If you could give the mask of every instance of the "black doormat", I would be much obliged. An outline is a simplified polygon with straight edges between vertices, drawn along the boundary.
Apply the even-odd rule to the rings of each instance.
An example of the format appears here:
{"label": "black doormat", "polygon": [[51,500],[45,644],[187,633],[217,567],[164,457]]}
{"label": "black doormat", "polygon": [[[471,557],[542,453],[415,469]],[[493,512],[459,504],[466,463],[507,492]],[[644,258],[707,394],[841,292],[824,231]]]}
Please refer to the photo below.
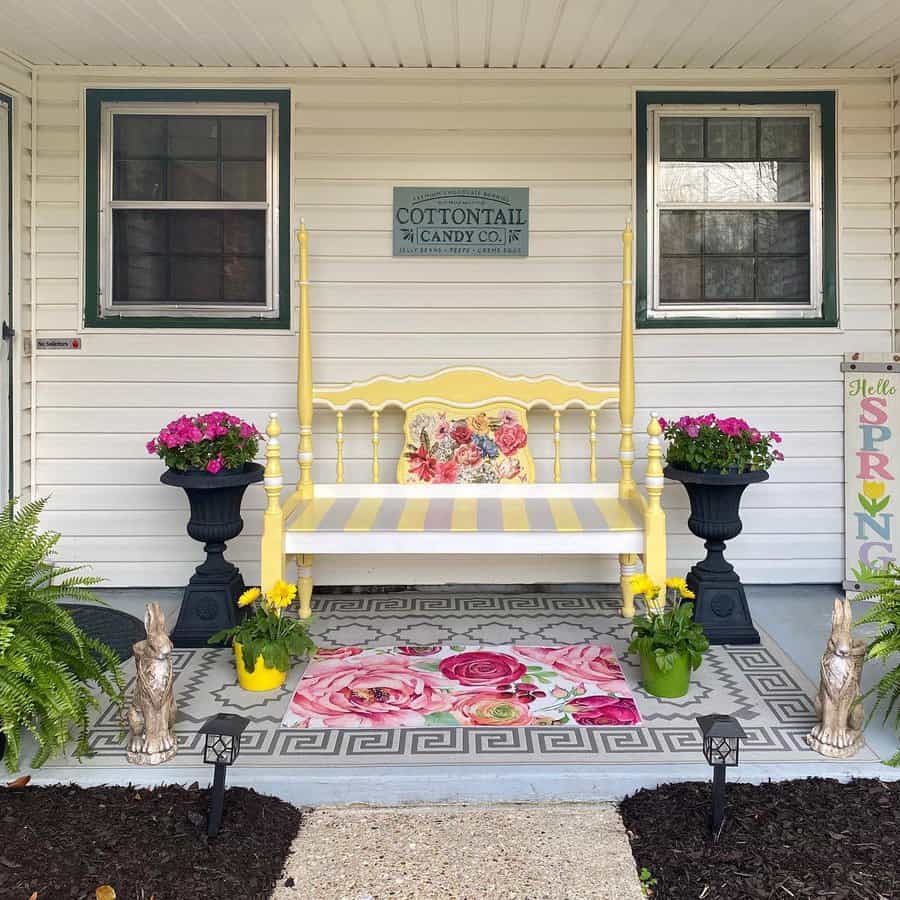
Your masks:
{"label": "black doormat", "polygon": [[138,900],[204,900],[208,898],[268,898],[280,874],[301,821],[301,810],[285,802],[241,787],[227,790],[222,825],[217,838],[206,838],[207,791],[171,785],[153,789],[117,787],[80,788],[73,785],[0,790],[0,898],[63,898],[95,900],[98,886],[111,885],[117,897]]}
{"label": "black doormat", "polygon": [[146,637],[145,627],[141,620],[127,613],[99,605],[81,604],[61,604],[71,615],[76,625],[87,635],[101,641],[112,649],[118,656],[122,663],[132,656],[132,645]]}
{"label": "black doormat", "polygon": [[622,802],[621,810],[638,870],[649,870],[648,887],[655,900],[728,900],[766,898],[828,898],[832,900],[893,900],[900,897],[900,782],[882,782],[871,779],[842,783],[823,778],[761,784],[727,784],[727,817],[720,839],[715,843],[709,833],[710,787],[708,783],[673,784],[640,791]]}

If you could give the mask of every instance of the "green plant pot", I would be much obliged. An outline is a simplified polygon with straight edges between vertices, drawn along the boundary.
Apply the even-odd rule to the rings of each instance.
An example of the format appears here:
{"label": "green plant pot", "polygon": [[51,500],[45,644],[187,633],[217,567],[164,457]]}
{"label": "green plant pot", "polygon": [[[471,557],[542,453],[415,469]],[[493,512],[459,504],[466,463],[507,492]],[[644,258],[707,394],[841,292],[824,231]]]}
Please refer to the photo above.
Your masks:
{"label": "green plant pot", "polygon": [[647,692],[655,696],[666,698],[675,698],[684,696],[688,691],[690,683],[691,668],[689,658],[686,654],[679,656],[670,671],[663,671],[658,668],[652,655],[641,653],[640,656],[643,686]]}

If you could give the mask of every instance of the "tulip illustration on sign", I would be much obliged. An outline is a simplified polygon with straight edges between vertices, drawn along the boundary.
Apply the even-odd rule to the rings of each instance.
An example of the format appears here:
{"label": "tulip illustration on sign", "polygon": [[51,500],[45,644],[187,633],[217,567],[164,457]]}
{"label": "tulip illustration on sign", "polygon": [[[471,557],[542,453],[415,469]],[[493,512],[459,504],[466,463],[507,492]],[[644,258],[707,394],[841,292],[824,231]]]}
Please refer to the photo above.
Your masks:
{"label": "tulip illustration on sign", "polygon": [[863,481],[863,491],[858,496],[861,506],[869,515],[874,516],[886,508],[890,501],[890,496],[885,496],[885,482]]}

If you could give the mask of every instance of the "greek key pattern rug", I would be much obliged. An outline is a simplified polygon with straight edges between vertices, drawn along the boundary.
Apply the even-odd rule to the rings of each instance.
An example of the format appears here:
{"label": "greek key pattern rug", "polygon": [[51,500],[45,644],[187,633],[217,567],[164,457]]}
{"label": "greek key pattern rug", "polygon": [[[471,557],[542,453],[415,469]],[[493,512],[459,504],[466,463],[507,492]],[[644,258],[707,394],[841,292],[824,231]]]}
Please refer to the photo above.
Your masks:
{"label": "greek key pattern rug", "polygon": [[[734,714],[749,736],[741,749],[744,762],[828,764],[827,760],[806,748],[803,739],[814,721],[811,684],[766,634],[761,645],[713,647],[693,679],[691,690],[685,698],[666,700],[651,697],[640,688],[638,664],[626,653],[630,623],[618,614],[619,600],[614,589],[592,594],[536,593],[506,595],[441,592],[317,596],[313,632],[322,647],[367,647],[453,645],[555,645],[594,644],[612,647],[642,716],[640,726],[576,727],[561,725],[518,727],[285,728],[281,721],[303,669],[295,666],[284,689],[264,694],[246,693],[237,686],[232,653],[224,649],[175,650],[178,753],[173,765],[202,765],[199,726],[215,712],[240,713],[253,720],[243,738],[241,765],[304,767],[473,764],[582,765],[697,763],[702,760],[696,716],[712,712]],[[116,710],[108,705],[99,712],[90,732],[93,755],[83,765],[97,767],[125,765],[125,757]],[[853,762],[877,761],[867,746]],[[45,768],[72,766],[66,758],[49,762]],[[133,660],[123,668],[133,677]]]}

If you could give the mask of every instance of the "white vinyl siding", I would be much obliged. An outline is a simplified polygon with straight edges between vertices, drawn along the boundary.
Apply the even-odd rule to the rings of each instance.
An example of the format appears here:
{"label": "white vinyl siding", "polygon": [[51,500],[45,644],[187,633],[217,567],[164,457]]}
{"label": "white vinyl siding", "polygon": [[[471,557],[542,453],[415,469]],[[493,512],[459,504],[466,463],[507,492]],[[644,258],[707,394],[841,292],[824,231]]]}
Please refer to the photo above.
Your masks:
{"label": "white vinyl siding", "polygon": [[[84,87],[294,86],[293,227],[303,215],[309,230],[314,375],[321,383],[385,374],[422,374],[449,364],[478,364],[511,374],[551,374],[604,383],[617,379],[622,226],[632,212],[633,90],[643,88],[839,89],[840,330],[641,331],[636,337],[638,459],[648,412],[729,412],[785,434],[786,462],[745,495],[745,533],[731,544],[731,559],[748,582],[839,581],[842,576],[842,427],[840,357],[847,350],[885,352],[891,349],[891,86],[888,74],[663,73],[441,72],[253,72],[55,68],[40,70],[38,189],[38,326],[41,336],[80,334],[82,315],[82,95]],[[179,412],[224,407],[264,427],[268,410],[280,412],[286,484],[296,479],[296,333],[109,330],[84,332],[81,352],[40,352],[37,431],[38,493],[52,495],[46,523],[64,532],[63,558],[93,563],[96,573],[119,585],[183,585],[202,553],[184,531],[188,506],[181,491],[159,485],[160,461],[144,454],[144,441]],[[391,258],[391,188],[401,185],[531,187],[531,257],[520,260]],[[316,561],[318,583],[526,582],[615,581],[611,559],[349,558]],[[682,572],[702,555],[701,543],[687,532],[687,498],[679,484],[666,489],[672,574]],[[263,491],[251,488],[246,497],[245,533],[228,548],[250,584],[257,579]],[[587,421],[573,412],[562,419],[563,480],[584,480],[587,470]],[[346,416],[346,479],[364,481],[370,470],[370,424],[366,416]],[[334,478],[333,417],[316,414],[314,477],[325,482]],[[616,479],[617,414],[600,415],[600,478]],[[552,426],[538,414],[530,425],[540,479],[552,479]],[[400,417],[384,415],[381,439],[382,471],[390,471],[401,449]]]}
{"label": "white vinyl siding", "polygon": [[[29,70],[0,51],[0,92],[12,97],[12,138],[13,166],[12,203],[13,253],[11,273],[13,323],[16,331],[13,360],[14,398],[10,424],[13,430],[13,493],[26,500],[30,498],[31,460],[30,430],[31,426],[31,358],[25,355],[24,348],[31,325],[31,254],[32,222],[31,213],[33,140],[32,115],[32,79]],[[0,251],[6,253],[5,246]]]}

